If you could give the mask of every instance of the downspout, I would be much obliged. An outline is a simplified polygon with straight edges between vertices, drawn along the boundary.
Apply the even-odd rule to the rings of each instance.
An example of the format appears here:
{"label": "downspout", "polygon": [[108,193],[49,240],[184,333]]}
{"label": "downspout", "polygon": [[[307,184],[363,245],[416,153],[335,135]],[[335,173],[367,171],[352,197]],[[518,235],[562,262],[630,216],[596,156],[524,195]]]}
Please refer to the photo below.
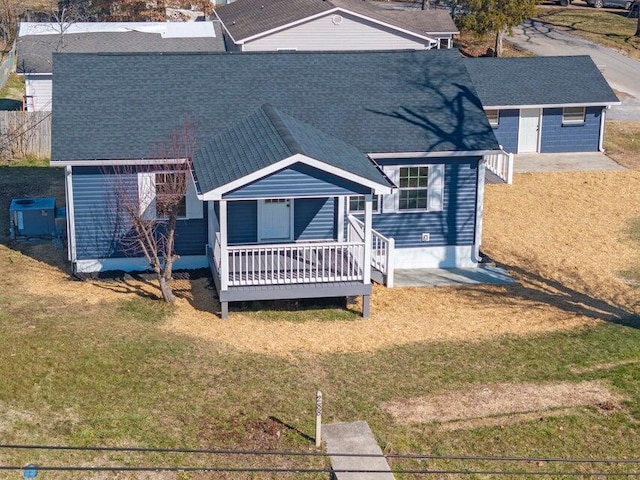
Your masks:
{"label": "downspout", "polygon": [[482,229],[483,219],[484,197],[485,173],[485,158],[482,157],[478,164],[477,184],[476,193],[477,197],[476,202],[476,212],[475,233],[473,254],[474,258],[472,260],[478,263],[481,263],[482,259],[480,255],[480,247],[482,240]]}
{"label": "downspout", "polygon": [[598,147],[600,152],[604,152],[604,134],[605,124],[606,112],[610,107],[611,106],[606,106],[606,107],[602,109],[601,114],[600,124],[599,145]]}

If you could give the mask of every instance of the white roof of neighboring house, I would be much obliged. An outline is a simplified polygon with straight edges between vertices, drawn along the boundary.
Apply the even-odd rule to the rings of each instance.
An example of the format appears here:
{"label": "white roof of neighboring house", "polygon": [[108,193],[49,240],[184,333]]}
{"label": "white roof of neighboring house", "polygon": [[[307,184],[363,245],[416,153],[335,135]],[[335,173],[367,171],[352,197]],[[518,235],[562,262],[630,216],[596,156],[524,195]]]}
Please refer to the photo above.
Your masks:
{"label": "white roof of neighboring house", "polygon": [[47,22],[20,22],[18,37],[33,35],[42,35],[59,34],[62,29],[64,34],[94,33],[137,32],[160,34],[162,38],[193,38],[216,37],[215,29],[212,22],[85,22],[69,23]]}

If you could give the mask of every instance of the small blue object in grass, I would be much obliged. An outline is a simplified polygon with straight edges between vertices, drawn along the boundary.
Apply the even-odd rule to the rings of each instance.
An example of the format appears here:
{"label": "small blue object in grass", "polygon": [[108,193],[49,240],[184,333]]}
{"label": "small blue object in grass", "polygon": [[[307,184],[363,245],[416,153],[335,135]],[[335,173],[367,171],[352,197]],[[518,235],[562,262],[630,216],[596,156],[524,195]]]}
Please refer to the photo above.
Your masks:
{"label": "small blue object in grass", "polygon": [[37,466],[33,464],[29,464],[24,467],[23,473],[23,477],[26,479],[33,479],[37,476],[38,472],[37,470]]}

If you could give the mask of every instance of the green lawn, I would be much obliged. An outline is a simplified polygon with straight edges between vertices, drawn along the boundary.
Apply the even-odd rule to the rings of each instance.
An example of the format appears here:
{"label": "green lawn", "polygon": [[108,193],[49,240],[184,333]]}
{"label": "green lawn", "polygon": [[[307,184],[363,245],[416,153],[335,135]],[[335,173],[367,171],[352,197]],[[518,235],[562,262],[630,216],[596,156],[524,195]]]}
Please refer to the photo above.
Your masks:
{"label": "green lawn", "polygon": [[605,46],[619,50],[633,58],[640,59],[640,37],[634,36],[637,24],[637,19],[626,17],[628,12],[621,9],[617,10],[606,11],[590,8],[538,8],[538,19],[555,25],[565,27],[569,33],[578,35]]}
{"label": "green lawn", "polygon": [[[481,341],[418,342],[361,353],[347,353],[271,355],[237,350],[226,343],[177,335],[164,328],[174,309],[140,295],[113,294],[113,284],[104,283],[104,299],[83,300],[72,295],[86,284],[39,274],[47,270],[32,258],[51,263],[54,255],[39,255],[47,246],[0,245],[0,434],[3,443],[259,449],[313,451],[314,392],[321,388],[325,397],[324,422],[367,420],[387,453],[417,452],[440,455],[492,455],[562,457],[640,457],[640,321],[634,315],[614,323],[602,323],[565,332],[516,337],[507,335]],[[437,423],[398,424],[385,408],[386,403],[496,383],[505,384],[566,382],[575,383],[596,379],[624,400],[611,408],[603,404],[572,408],[554,417],[541,416],[516,423],[449,430]],[[248,458],[237,456],[209,459],[197,455],[145,454],[89,452],[84,453],[0,450],[0,464],[82,465],[212,465],[321,468],[329,464],[322,458]],[[0,171],[0,196],[5,209],[9,193],[61,195],[62,171],[35,167],[3,167]],[[462,468],[497,468],[489,462],[433,461],[423,463],[395,460],[395,467]],[[283,478],[264,474],[194,475],[182,474],[177,477],[98,477],[106,478]],[[557,465],[508,463],[502,468],[558,469]],[[52,479],[88,478],[82,474],[46,473],[41,478]],[[325,316],[323,322],[354,322],[352,315]],[[589,465],[576,464],[563,467],[572,471],[588,471]],[[41,289],[28,288],[29,282],[50,282]],[[624,472],[624,467],[605,465],[600,468]],[[328,478],[322,474],[288,478]],[[430,311],[423,310],[424,322],[429,322]],[[308,313],[296,321],[308,322]],[[637,225],[629,228],[637,235]],[[489,476],[463,476],[480,479]]]}

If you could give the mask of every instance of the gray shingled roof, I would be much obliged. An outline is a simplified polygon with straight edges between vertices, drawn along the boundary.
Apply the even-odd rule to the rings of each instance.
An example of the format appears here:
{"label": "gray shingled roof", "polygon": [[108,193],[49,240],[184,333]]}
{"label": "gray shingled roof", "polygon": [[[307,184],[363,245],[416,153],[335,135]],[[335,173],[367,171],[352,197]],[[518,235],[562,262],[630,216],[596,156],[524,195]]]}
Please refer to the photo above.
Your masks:
{"label": "gray shingled roof", "polygon": [[64,33],[62,39],[59,34],[53,34],[25,35],[18,38],[16,47],[17,51],[17,73],[52,73],[52,52],[78,52],[85,53],[118,52],[207,52],[225,51],[225,47],[220,22],[213,22],[216,37],[174,38],[162,38],[161,33],[149,33],[136,31],[120,32]]}
{"label": "gray shingled roof", "polygon": [[497,149],[498,144],[458,52],[453,49],[385,52],[278,52],[199,54],[54,54],[52,159],[58,160],[119,159],[148,158],[153,147],[159,145],[186,119],[198,125],[200,140],[204,142],[246,117],[264,103],[269,103],[290,115],[354,146],[364,153],[434,151],[467,151]]}
{"label": "gray shingled roof", "polygon": [[602,104],[617,103],[618,99],[597,67],[589,56],[564,56],[558,57],[490,58],[469,58],[464,61],[484,107],[589,104]]}
{"label": "gray shingled roof", "polygon": [[301,154],[382,185],[389,185],[388,181],[366,156],[356,148],[284,113],[269,105],[263,105],[248,117],[235,124],[199,149],[194,156],[193,163],[201,192],[209,191],[260,170],[296,154]]}
{"label": "gray shingled roof", "polygon": [[430,33],[457,33],[458,31],[449,14],[442,10],[416,10],[406,11],[385,9],[371,2],[360,0],[269,0],[237,0],[214,10],[216,15],[223,23],[225,28],[236,42],[309,17],[329,11],[337,7],[354,12],[397,27],[422,36],[426,36]]}

